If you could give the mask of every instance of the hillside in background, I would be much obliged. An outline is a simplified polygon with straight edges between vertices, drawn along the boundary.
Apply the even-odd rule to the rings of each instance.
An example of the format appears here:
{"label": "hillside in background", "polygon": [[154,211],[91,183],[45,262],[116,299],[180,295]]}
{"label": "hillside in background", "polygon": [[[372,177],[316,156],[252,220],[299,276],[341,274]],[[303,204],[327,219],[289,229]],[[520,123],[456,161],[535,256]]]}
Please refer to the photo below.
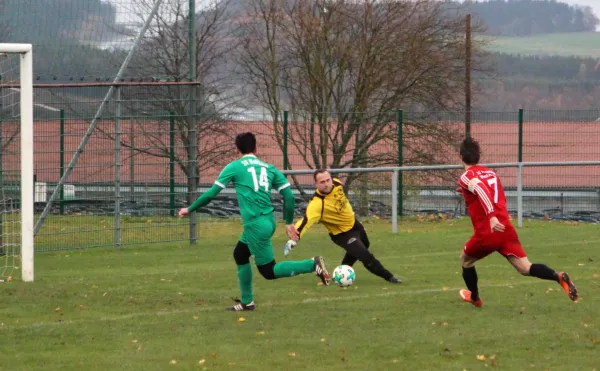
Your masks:
{"label": "hillside in background", "polygon": [[600,58],[600,32],[575,32],[571,33],[538,34],[524,37],[485,37],[489,43],[486,48],[490,51],[502,53],[524,55],[553,56],[575,56]]}
{"label": "hillside in background", "polygon": [[594,31],[598,24],[598,16],[594,14],[589,7],[578,7],[555,1],[515,0],[511,1],[494,0],[464,4],[467,11],[473,14],[474,20],[483,22],[487,27],[486,35],[479,35],[486,43],[485,47],[496,66],[496,74],[494,79],[479,82],[484,86],[483,93],[475,98],[475,105],[481,110],[513,110],[518,108],[563,110],[568,109],[600,109],[600,33]]}

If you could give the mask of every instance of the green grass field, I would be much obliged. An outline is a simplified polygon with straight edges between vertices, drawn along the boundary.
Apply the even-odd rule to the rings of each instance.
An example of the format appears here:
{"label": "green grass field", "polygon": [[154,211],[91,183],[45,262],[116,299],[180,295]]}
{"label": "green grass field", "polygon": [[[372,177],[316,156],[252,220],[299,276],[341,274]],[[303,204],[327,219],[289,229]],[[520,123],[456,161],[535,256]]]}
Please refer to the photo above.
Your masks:
{"label": "green grass field", "polygon": [[[509,370],[600,370],[600,277],[600,226],[528,221],[519,233],[532,261],[568,271],[581,291],[581,301],[573,304],[556,283],[518,275],[501,256],[492,256],[477,264],[484,308],[476,308],[459,300],[457,290],[463,286],[458,255],[471,230],[467,219],[437,222],[403,221],[398,235],[391,234],[389,221],[366,224],[376,256],[391,270],[406,281],[401,285],[391,285],[368,273],[361,265],[356,265],[357,281],[351,288],[318,285],[314,274],[272,281],[264,280],[254,268],[257,311],[242,314],[223,311],[238,294],[235,267],[231,253],[240,229],[239,223],[205,225],[200,231],[201,240],[197,245],[171,244],[129,247],[42,253],[36,255],[36,282],[22,283],[18,278],[0,285],[0,329],[3,340],[0,361],[1,370],[206,370],[474,370],[490,368]],[[330,242],[322,227],[317,225],[294,250],[290,258],[299,259],[323,254],[332,271],[344,253]],[[284,229],[279,227],[275,238],[276,258],[283,261]]]}
{"label": "green grass field", "polygon": [[587,57],[600,58],[600,31],[593,33],[561,33],[537,35],[526,37],[496,37],[490,38],[491,43],[485,47],[491,51],[513,54],[532,55],[582,56]]}

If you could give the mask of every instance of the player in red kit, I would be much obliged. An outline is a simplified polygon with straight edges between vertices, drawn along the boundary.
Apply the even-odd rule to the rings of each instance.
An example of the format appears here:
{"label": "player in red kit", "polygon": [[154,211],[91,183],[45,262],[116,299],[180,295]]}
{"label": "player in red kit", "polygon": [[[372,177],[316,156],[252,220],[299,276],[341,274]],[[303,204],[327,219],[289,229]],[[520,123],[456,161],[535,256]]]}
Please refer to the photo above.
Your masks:
{"label": "player in red kit", "polygon": [[480,147],[478,143],[468,136],[462,143],[460,149],[460,155],[466,171],[460,177],[458,191],[463,194],[474,229],[474,234],[467,242],[460,257],[463,277],[467,287],[459,292],[461,299],[478,307],[482,307],[483,303],[479,295],[477,281],[477,274],[474,264],[479,260],[494,252],[498,252],[506,258],[520,274],[558,282],[563,288],[571,300],[576,301],[578,297],[577,289],[566,272],[557,272],[543,264],[531,263],[522,247],[515,229],[512,225],[509,218],[504,191],[500,180],[494,171],[482,166],[478,165],[480,158]]}

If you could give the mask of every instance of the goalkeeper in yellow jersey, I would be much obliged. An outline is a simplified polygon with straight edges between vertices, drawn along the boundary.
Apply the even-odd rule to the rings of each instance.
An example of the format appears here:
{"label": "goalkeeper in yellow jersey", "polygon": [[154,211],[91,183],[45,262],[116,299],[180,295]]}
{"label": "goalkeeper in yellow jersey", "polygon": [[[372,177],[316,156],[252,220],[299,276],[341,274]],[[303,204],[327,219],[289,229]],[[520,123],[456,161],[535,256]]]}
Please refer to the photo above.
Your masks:
{"label": "goalkeeper in yellow jersey", "polygon": [[287,257],[298,240],[314,223],[319,222],[325,226],[333,242],[344,249],[346,253],[340,264],[352,266],[357,260],[361,261],[367,270],[389,282],[396,283],[403,283],[400,279],[395,276],[382,265],[369,250],[370,243],[363,225],[357,219],[350,203],[345,194],[342,183],[337,179],[333,178],[327,170],[318,170],[313,173],[316,190],[306,209],[304,217],[295,224],[300,236],[293,234],[288,234],[290,239],[284,247],[284,253]]}

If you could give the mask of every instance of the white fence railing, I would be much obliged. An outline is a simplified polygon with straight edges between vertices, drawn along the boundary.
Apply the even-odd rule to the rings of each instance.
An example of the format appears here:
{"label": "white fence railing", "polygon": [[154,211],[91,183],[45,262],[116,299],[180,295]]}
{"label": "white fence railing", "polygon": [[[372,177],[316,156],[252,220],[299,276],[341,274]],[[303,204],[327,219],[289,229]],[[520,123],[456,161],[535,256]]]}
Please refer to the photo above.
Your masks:
{"label": "white fence railing", "polygon": [[[463,169],[463,165],[431,165],[429,166],[413,166],[391,167],[367,168],[354,168],[328,169],[330,173],[370,173],[377,172],[392,173],[391,189],[392,203],[392,213],[391,220],[393,233],[397,233],[398,229],[398,176],[399,172],[419,171],[444,170]],[[522,162],[481,164],[490,168],[517,168],[517,211],[518,227],[522,227],[523,223],[523,167],[546,167],[569,166],[600,166],[600,161],[576,161],[572,162]],[[301,170],[287,170],[282,172],[287,175],[304,175],[313,173],[315,169],[303,169]]]}

